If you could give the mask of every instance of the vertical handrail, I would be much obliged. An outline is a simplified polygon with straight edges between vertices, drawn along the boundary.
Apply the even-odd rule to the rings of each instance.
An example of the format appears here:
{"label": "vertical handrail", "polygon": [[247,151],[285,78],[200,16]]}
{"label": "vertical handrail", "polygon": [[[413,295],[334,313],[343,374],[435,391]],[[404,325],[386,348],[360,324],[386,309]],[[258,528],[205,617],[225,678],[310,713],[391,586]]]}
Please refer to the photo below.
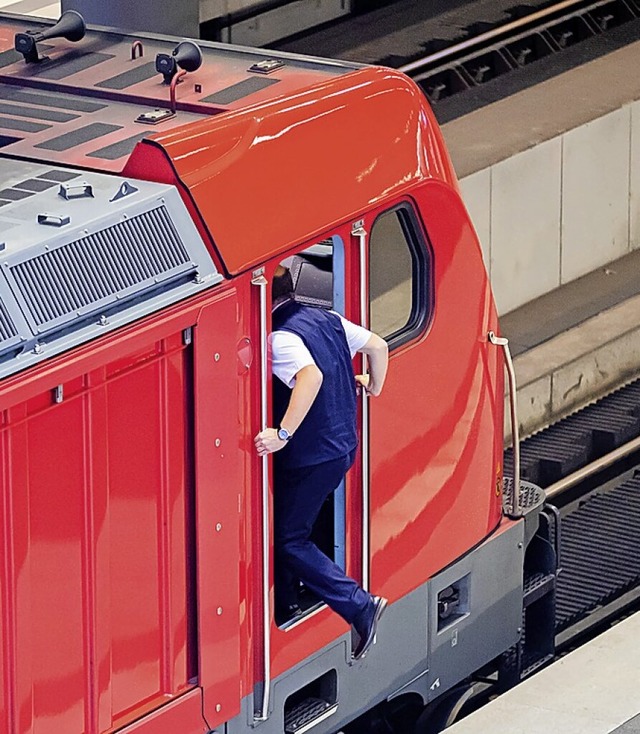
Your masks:
{"label": "vertical handrail", "polygon": [[[362,466],[362,514],[361,518],[362,526],[362,588],[368,592],[370,585],[370,537],[369,533],[370,515],[370,487],[369,464],[369,409],[368,394],[366,389],[361,389],[362,424],[361,452]],[[363,327],[368,328],[368,280],[366,242],[367,233],[364,227],[364,220],[353,223],[351,235],[359,239],[360,295],[360,322]],[[367,355],[362,354],[362,366],[363,374],[367,374]]]}
{"label": "vertical handrail", "polygon": [[[264,681],[261,706],[259,711],[254,712],[254,722],[266,721],[269,716],[269,708],[271,681],[270,656],[270,640],[269,565],[270,558],[269,549],[269,493],[268,470],[268,456],[264,455],[261,459],[261,503],[262,525],[262,588],[263,622],[263,667]],[[253,273],[252,284],[260,288],[260,326],[260,420],[261,430],[266,429],[268,420],[267,409],[268,364],[267,333],[267,288],[268,282],[264,275],[264,269],[262,268]]]}
{"label": "vertical handrail", "polygon": [[510,403],[510,414],[513,449],[513,506],[510,516],[515,517],[522,517],[522,512],[520,502],[520,451],[519,428],[517,413],[517,397],[515,372],[513,362],[508,344],[508,339],[503,337],[499,337],[492,331],[488,331],[488,338],[490,343],[502,347],[504,353],[508,376]]}

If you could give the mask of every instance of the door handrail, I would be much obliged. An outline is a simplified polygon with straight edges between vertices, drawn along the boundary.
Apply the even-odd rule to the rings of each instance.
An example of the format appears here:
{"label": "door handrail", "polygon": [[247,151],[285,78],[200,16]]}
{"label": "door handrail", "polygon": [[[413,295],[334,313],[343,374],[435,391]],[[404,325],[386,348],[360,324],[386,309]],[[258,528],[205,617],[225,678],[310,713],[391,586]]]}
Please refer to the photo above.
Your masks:
{"label": "door handrail", "polygon": [[[368,394],[366,389],[361,389],[362,429],[361,439],[362,483],[361,499],[362,503],[362,513],[361,517],[362,529],[362,588],[368,592],[370,585],[370,487],[369,464],[369,409]],[[368,292],[366,239],[367,235],[363,219],[353,223],[351,234],[359,240],[360,294],[360,323],[364,328],[368,328]],[[362,354],[362,366],[363,374],[367,373],[367,355]]]}
{"label": "door handrail", "polygon": [[[269,712],[271,677],[270,659],[271,653],[270,618],[270,590],[269,577],[270,557],[269,534],[270,525],[269,508],[269,494],[268,455],[263,455],[261,461],[262,568],[262,595],[263,629],[262,643],[264,680],[260,710],[254,712],[254,722],[262,722],[268,720]],[[261,432],[267,427],[268,354],[267,339],[267,288],[268,282],[264,274],[264,267],[254,272],[251,283],[259,288],[260,332],[260,419]]]}
{"label": "door handrail", "polygon": [[508,339],[503,337],[499,337],[492,331],[488,331],[488,339],[491,344],[502,347],[504,355],[508,378],[510,406],[510,415],[513,449],[513,503],[511,513],[507,513],[512,517],[517,518],[522,516],[522,512],[520,498],[520,450],[519,427],[517,412],[517,395],[515,371],[512,358],[510,352]]}

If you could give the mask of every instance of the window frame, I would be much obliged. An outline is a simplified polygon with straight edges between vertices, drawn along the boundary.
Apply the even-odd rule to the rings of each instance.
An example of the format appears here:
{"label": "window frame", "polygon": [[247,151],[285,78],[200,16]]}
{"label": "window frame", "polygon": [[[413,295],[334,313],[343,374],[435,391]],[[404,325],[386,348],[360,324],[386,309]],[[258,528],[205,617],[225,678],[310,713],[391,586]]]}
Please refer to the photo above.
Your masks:
{"label": "window frame", "polygon": [[387,343],[390,351],[397,349],[422,334],[431,321],[434,309],[435,297],[433,285],[433,252],[430,242],[426,236],[413,203],[405,200],[377,214],[371,225],[368,246],[369,255],[368,260],[367,286],[368,292],[368,319],[371,326],[371,308],[372,304],[370,290],[373,258],[372,253],[373,249],[372,240],[375,227],[380,218],[391,213],[396,213],[411,258],[412,274],[411,299],[411,310],[408,320],[401,328],[383,337]]}

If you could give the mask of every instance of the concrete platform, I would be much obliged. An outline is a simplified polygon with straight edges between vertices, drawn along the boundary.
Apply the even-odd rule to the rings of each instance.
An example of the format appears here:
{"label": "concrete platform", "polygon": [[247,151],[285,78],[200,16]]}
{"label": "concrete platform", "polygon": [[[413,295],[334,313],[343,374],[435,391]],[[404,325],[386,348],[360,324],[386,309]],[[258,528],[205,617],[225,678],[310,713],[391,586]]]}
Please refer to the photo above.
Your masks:
{"label": "concrete platform", "polygon": [[501,333],[509,339],[517,377],[519,422],[522,436],[527,436],[640,375],[640,252],[633,252],[608,265],[552,291],[502,317]]}
{"label": "concrete platform", "polygon": [[640,668],[640,612],[623,621],[590,642],[562,658],[448,729],[451,734],[624,734],[638,734],[640,730],[640,687],[637,682]]}

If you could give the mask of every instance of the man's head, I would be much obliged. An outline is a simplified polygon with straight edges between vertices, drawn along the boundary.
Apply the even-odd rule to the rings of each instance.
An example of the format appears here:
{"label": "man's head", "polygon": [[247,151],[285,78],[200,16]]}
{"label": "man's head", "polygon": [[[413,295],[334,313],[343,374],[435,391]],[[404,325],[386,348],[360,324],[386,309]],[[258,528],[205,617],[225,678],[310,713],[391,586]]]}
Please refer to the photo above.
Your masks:
{"label": "man's head", "polygon": [[272,302],[274,305],[288,298],[292,298],[294,289],[293,282],[290,270],[282,265],[278,265],[275,271],[272,283]]}

